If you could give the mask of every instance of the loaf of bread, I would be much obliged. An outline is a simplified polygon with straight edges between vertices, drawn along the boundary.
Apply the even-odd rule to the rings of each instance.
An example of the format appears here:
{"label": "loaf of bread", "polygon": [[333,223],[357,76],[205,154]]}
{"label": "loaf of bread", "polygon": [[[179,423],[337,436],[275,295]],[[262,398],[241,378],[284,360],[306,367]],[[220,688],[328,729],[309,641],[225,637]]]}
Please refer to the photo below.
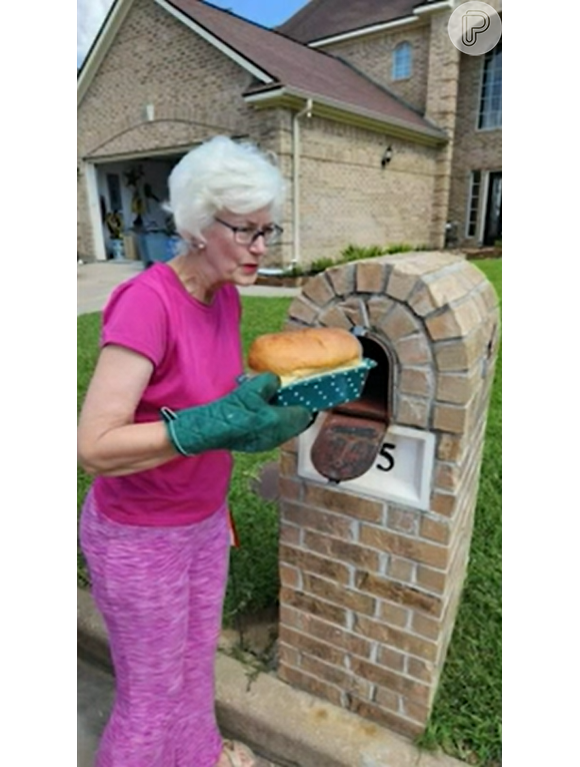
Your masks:
{"label": "loaf of bread", "polygon": [[358,365],[362,359],[362,346],[353,334],[341,328],[307,328],[262,335],[254,340],[250,347],[248,355],[248,366],[252,372],[259,373],[269,371],[278,375],[284,385],[300,379]]}

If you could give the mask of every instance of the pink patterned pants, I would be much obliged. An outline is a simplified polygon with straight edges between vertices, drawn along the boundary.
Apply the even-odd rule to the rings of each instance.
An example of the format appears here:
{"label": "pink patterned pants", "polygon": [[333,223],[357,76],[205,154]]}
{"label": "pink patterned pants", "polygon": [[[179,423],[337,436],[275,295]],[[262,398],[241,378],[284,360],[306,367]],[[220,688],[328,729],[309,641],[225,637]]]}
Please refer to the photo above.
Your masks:
{"label": "pink patterned pants", "polygon": [[116,681],[115,702],[98,750],[95,767],[214,767],[221,753],[222,742],[215,718],[215,658],[220,632],[229,556],[229,536],[226,507],[200,523],[185,527],[148,528],[122,525],[108,520],[97,509],[89,492],[81,516],[80,538],[91,576],[93,596],[107,627]]}

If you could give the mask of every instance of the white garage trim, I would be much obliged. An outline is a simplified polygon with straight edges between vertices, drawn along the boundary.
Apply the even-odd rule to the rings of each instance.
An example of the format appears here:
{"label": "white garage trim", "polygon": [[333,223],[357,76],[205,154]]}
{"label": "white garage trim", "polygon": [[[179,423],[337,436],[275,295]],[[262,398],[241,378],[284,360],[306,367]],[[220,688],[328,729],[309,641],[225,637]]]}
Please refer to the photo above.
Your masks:
{"label": "white garage trim", "polygon": [[100,211],[96,168],[93,163],[86,162],[84,170],[89,219],[95,257],[97,261],[105,261],[107,258],[102,226]]}

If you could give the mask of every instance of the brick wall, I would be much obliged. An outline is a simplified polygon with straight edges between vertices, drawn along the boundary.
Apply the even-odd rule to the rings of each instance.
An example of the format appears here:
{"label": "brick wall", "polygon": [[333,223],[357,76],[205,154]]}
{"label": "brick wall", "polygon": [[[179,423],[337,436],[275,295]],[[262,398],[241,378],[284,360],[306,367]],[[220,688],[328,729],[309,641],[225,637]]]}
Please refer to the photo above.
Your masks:
{"label": "brick wall", "polygon": [[[457,113],[453,158],[450,181],[451,185],[449,203],[449,220],[457,223],[459,243],[467,248],[480,245],[476,238],[467,237],[466,231],[467,208],[469,197],[469,188],[470,174],[471,170],[492,171],[502,171],[502,127],[490,130],[479,130],[477,126],[484,57],[461,54],[460,75],[458,84]],[[502,0],[489,0],[489,4],[502,16]],[[480,198],[479,217],[483,216],[484,200]]]}
{"label": "brick wall", "polygon": [[[219,131],[242,133],[247,132],[250,110],[239,94],[251,81],[250,75],[150,0],[137,0],[122,25],[90,87],[79,109],[79,154],[92,158],[189,145]],[[150,103],[155,105],[155,121],[146,123],[143,112],[145,105]]]}
{"label": "brick wall", "polygon": [[396,366],[393,423],[433,433],[437,439],[428,510],[379,499],[365,498],[343,487],[298,476],[298,440],[283,446],[280,462],[280,559],[281,587],[279,676],[288,682],[411,737],[421,732],[427,721],[450,640],[467,565],[477,491],[486,418],[496,356],[499,320],[495,291],[481,272],[471,262],[440,252],[384,257],[333,268],[309,281],[289,308],[288,327],[361,324],[366,315],[372,331],[392,348]]}
{"label": "brick wall", "polygon": [[[501,171],[501,129],[481,131],[477,128],[483,57],[460,54],[450,42],[447,32],[449,10],[439,14],[435,13],[404,28],[397,28],[349,41],[332,44],[325,47],[328,52],[344,58],[377,82],[386,87],[445,130],[452,141],[440,153],[436,172],[433,229],[428,241],[442,247],[445,222],[452,221],[458,224],[459,244],[470,247],[477,245],[476,239],[465,237],[470,170]],[[393,82],[391,75],[392,52],[397,44],[406,40],[413,45],[413,70],[410,78]],[[501,14],[501,3],[493,0],[490,4]]]}
{"label": "brick wall", "polygon": [[[475,238],[466,238],[466,222],[470,174],[472,170],[497,171],[502,169],[502,129],[479,130],[477,126],[482,75],[484,56],[469,56],[462,53],[457,105],[457,125],[452,168],[449,219],[458,223],[458,232],[462,243],[472,247],[478,244]],[[480,200],[480,216],[482,206],[483,200]]]}
{"label": "brick wall", "polygon": [[431,18],[431,28],[429,54],[428,83],[428,90],[425,116],[445,131],[450,142],[439,152],[435,179],[434,210],[432,221],[432,240],[439,248],[444,245],[445,226],[448,220],[451,170],[454,147],[454,140],[457,127],[457,95],[459,74],[460,52],[451,44],[448,34],[449,13],[436,13]]}
{"label": "brick wall", "polygon": [[[429,39],[430,29],[428,23],[416,22],[404,28],[396,28],[353,40],[336,43],[325,46],[324,50],[349,62],[357,69],[404,100],[416,109],[423,113],[426,107],[429,54]],[[412,46],[412,72],[408,79],[392,80],[392,61],[394,48],[402,42],[409,42]]]}
{"label": "brick wall", "polygon": [[[315,259],[325,257],[336,259],[344,248],[350,244],[365,246],[405,242],[415,246],[429,245],[431,233],[429,225],[433,199],[433,174],[438,150],[399,140],[392,140],[374,132],[314,117],[301,122],[300,180],[301,254],[302,263],[306,264]],[[291,143],[291,127],[288,123],[282,139],[282,155],[290,169],[292,164]],[[391,162],[384,170],[379,163],[388,142],[392,145],[394,154]]]}

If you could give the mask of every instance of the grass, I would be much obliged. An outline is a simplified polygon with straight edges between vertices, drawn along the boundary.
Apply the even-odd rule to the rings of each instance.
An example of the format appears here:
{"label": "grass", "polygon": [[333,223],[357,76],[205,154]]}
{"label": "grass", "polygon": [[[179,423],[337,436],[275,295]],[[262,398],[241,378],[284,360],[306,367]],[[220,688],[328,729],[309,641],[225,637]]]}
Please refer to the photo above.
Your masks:
{"label": "grass", "polygon": [[[277,604],[279,587],[278,564],[278,511],[276,503],[264,501],[251,490],[252,481],[258,477],[264,464],[277,458],[278,450],[257,455],[237,453],[230,491],[229,502],[241,543],[240,548],[233,550],[231,558],[231,573],[224,606],[224,621],[230,625],[237,614],[246,612],[257,613]],[[265,332],[276,332],[283,327],[292,298],[262,298],[243,296],[242,335],[243,354],[245,359],[252,340]]]}
{"label": "grass", "polygon": [[[468,571],[453,635],[430,721],[419,743],[428,748],[438,746],[448,753],[469,763],[483,767],[499,767],[501,763],[501,639],[502,635],[501,594],[501,489],[502,485],[501,354],[500,348],[490,404]],[[473,261],[492,282],[501,301],[501,260]]]}
{"label": "grass", "polygon": [[501,469],[496,465],[497,455],[491,455],[491,434],[496,428],[491,424],[488,433],[488,447],[483,456],[488,465],[482,474],[468,574],[452,639],[430,722],[420,742],[425,748],[438,747],[472,765],[501,766],[501,530],[500,505]]}
{"label": "grass", "polygon": [[[418,744],[426,748],[442,748],[446,753],[478,767],[499,767],[501,762],[501,348],[489,413],[468,573],[453,635],[430,721]],[[243,547],[232,552],[232,576],[228,584],[224,614],[225,622],[231,624],[236,615],[256,613],[276,605],[279,589],[277,552],[278,516],[276,504],[261,500],[250,487],[265,463],[276,458],[277,451],[255,455],[237,454],[230,495],[230,502]],[[252,339],[261,333],[276,331],[283,326],[291,299],[243,297],[242,337],[245,354]],[[100,318],[100,312],[78,317],[78,393],[80,406],[96,360]],[[501,259],[473,261],[491,280],[501,300]],[[79,510],[90,480],[80,468],[78,474],[78,500]],[[78,584],[85,587],[88,581],[83,557],[79,551],[77,573]]]}

